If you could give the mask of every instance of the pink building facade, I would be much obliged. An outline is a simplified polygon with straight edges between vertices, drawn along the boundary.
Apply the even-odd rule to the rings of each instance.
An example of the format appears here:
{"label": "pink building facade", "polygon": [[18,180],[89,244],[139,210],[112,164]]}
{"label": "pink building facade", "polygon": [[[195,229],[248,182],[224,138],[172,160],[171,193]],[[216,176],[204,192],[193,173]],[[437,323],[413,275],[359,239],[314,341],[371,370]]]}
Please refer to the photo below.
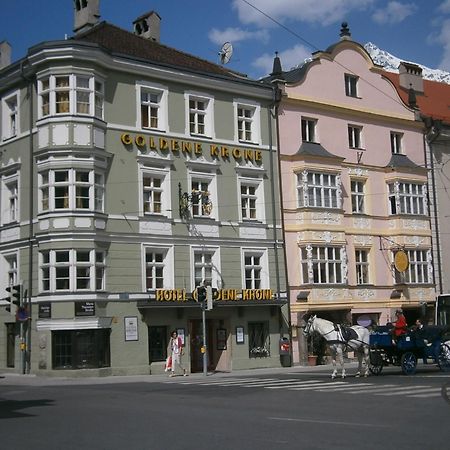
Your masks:
{"label": "pink building facade", "polygon": [[426,311],[431,317],[435,296],[432,262],[430,223],[427,200],[427,175],[425,167],[423,125],[411,98],[411,105],[405,104],[381,67],[375,65],[363,47],[352,40],[347,25],[343,24],[340,41],[325,51],[314,53],[311,61],[299,68],[286,72],[277,72],[275,63],[272,78],[277,81],[282,92],[278,118],[285,239],[289,284],[294,364],[305,362],[308,350],[301,331],[302,317],[307,311],[332,321],[366,325],[384,324],[394,319],[394,311],[401,306],[410,325]]}

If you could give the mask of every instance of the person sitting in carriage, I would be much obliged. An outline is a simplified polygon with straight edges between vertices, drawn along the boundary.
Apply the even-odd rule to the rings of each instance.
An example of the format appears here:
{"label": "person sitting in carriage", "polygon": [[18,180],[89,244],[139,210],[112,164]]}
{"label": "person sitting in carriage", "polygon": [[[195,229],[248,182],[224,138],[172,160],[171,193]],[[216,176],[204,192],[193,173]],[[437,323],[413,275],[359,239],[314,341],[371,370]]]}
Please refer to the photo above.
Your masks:
{"label": "person sitting in carriage", "polygon": [[407,332],[407,324],[405,316],[404,317],[403,312],[401,309],[397,309],[395,315],[396,313],[396,320],[397,321],[393,322],[394,327],[393,330],[394,341],[396,342],[400,336],[401,336]]}

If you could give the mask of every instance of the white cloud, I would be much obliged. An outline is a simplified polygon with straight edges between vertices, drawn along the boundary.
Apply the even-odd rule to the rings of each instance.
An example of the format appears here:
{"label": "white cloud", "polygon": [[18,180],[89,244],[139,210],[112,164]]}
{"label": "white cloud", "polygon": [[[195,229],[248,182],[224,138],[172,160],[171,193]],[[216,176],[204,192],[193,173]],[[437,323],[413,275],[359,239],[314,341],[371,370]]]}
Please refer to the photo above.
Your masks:
{"label": "white cloud", "polygon": [[[339,21],[343,19],[353,10],[365,10],[377,0],[248,0],[248,2],[272,18],[280,22],[284,22],[290,20],[295,20],[304,22],[317,23],[324,25],[328,25]],[[249,24],[256,24],[262,27],[274,26],[273,22],[263,14],[250,6],[241,0],[233,0],[232,6],[237,11],[239,19],[242,23]]]}
{"label": "white cloud", "polygon": [[375,22],[379,24],[394,24],[402,22],[404,19],[413,14],[417,11],[417,6],[412,3],[403,3],[396,1],[390,1],[385,8],[376,10],[372,17]]}
{"label": "white cloud", "polygon": [[232,28],[230,27],[224,30],[220,30],[215,28],[209,31],[208,36],[210,41],[218,45],[220,45],[227,41],[234,43],[239,41],[250,40],[259,40],[265,43],[267,43],[269,39],[269,34],[267,30],[248,31],[238,28]]}
{"label": "white cloud", "polygon": [[439,67],[441,70],[450,71],[450,19],[447,19],[442,22],[440,33],[436,37],[436,42],[442,44],[443,53],[441,61]]}
{"label": "white cloud", "polygon": [[[279,53],[280,60],[284,71],[289,70],[294,67],[304,62],[305,59],[311,57],[311,53],[309,49],[308,49],[302,45],[296,45],[295,47],[285,50]],[[273,68],[273,62],[275,55],[271,55],[266,53],[262,55],[252,62],[252,66],[262,70],[263,76],[267,75],[271,73]]]}
{"label": "white cloud", "polygon": [[445,14],[448,13],[450,13],[450,0],[444,0],[440,6],[438,8],[439,11]]}

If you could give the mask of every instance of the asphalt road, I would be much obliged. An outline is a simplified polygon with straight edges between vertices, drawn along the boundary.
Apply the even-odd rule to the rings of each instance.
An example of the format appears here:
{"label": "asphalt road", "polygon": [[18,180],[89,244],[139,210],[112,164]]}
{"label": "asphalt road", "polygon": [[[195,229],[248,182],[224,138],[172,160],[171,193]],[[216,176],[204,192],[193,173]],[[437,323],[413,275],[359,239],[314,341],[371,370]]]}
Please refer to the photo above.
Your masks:
{"label": "asphalt road", "polygon": [[399,449],[441,449],[450,447],[450,400],[442,396],[442,386],[450,383],[450,377],[434,368],[421,369],[415,376],[402,376],[398,369],[367,378],[350,377],[331,381],[329,368],[309,369],[286,368],[282,370],[247,371],[230,374],[199,375],[169,378],[160,376],[95,379],[47,379],[32,377],[10,376],[0,379],[0,448],[17,450],[80,449],[170,450],[289,449],[374,449],[378,450]]}

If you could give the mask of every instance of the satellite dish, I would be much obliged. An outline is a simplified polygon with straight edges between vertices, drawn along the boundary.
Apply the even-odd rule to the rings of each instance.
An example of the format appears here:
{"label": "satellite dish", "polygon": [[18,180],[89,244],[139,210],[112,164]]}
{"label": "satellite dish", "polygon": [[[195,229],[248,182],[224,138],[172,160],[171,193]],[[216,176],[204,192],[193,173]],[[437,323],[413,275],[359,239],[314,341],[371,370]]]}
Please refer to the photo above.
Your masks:
{"label": "satellite dish", "polygon": [[220,51],[219,54],[221,64],[226,64],[230,61],[233,51],[233,47],[231,43],[229,42],[225,42],[222,46]]}

